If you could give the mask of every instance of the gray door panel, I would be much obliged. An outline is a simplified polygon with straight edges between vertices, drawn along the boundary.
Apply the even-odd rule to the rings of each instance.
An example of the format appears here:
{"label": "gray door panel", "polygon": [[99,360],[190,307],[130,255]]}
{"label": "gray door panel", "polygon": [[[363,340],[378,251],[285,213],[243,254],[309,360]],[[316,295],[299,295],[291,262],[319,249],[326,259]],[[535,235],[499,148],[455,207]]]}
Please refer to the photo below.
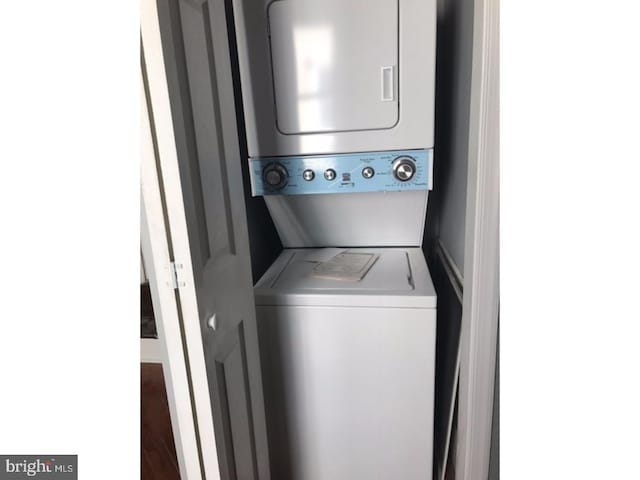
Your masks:
{"label": "gray door panel", "polygon": [[[196,288],[221,474],[223,479],[264,480],[269,479],[269,470],[264,409],[244,198],[224,0],[157,0],[171,105]],[[216,330],[207,326],[207,319],[216,314]]]}

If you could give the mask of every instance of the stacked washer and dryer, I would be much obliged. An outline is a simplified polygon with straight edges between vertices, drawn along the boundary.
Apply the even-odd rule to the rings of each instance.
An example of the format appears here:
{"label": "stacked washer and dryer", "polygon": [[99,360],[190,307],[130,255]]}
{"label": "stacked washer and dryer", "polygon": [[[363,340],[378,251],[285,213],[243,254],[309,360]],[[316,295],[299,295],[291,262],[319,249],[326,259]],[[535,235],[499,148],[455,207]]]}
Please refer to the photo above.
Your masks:
{"label": "stacked washer and dryer", "polygon": [[424,480],[432,477],[436,318],[436,295],[421,248],[429,191],[432,187],[436,17],[436,0],[233,0],[235,26],[253,196],[263,196],[285,249],[255,287],[272,476],[273,480]]}

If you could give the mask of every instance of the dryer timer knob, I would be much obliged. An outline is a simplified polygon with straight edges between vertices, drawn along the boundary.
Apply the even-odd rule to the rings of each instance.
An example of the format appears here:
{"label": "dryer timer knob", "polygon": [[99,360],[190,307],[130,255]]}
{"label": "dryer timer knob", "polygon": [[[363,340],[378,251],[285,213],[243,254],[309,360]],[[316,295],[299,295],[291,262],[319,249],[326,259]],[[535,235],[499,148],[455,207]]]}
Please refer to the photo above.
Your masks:
{"label": "dryer timer knob", "polygon": [[264,168],[262,176],[265,183],[270,187],[276,189],[280,189],[284,187],[287,183],[288,179],[288,172],[286,168],[281,164],[276,162],[268,165]]}
{"label": "dryer timer knob", "polygon": [[396,179],[402,182],[410,181],[414,176],[416,172],[416,165],[414,159],[411,157],[406,156],[402,156],[395,159],[392,165],[393,174]]}

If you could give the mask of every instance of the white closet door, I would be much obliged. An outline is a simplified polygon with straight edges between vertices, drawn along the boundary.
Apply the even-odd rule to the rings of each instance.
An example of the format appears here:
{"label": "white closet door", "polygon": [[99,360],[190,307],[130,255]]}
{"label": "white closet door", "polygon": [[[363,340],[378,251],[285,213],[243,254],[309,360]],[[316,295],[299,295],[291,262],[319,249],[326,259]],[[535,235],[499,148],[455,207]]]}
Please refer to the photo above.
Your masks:
{"label": "white closet door", "polygon": [[[159,179],[163,196],[173,272],[167,264],[163,271],[176,288],[170,292],[180,309],[181,331],[187,362],[192,398],[178,405],[193,408],[201,456],[188,464],[208,480],[270,480],[268,452],[245,206],[228,40],[225,0],[144,0],[141,26],[146,95],[150,106]],[[163,218],[159,212],[153,219]]]}

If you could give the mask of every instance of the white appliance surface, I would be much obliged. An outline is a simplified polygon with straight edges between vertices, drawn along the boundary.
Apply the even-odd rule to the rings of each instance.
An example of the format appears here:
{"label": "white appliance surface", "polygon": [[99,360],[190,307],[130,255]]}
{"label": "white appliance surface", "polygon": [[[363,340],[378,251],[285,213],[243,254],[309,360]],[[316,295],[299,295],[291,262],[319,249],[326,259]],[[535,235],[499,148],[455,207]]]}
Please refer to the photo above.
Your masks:
{"label": "white appliance surface", "polygon": [[435,293],[421,250],[416,249],[349,249],[381,255],[360,284],[313,278],[309,274],[315,262],[327,259],[344,249],[312,249],[285,251],[256,286],[256,307],[259,329],[272,475],[279,480],[332,480],[383,479],[424,480],[432,477],[433,424],[436,324]]}
{"label": "white appliance surface", "polygon": [[[278,129],[285,134],[392,128],[398,120],[397,95],[394,88],[398,59],[398,0],[351,0],[314,2],[278,1],[271,3],[268,11],[277,122]],[[354,22],[358,17],[367,21]]]}
{"label": "white appliance surface", "polygon": [[[290,249],[283,252],[255,286],[254,292],[257,305],[313,305],[336,306],[364,306],[430,308],[436,308],[436,294],[421,248],[330,248],[328,249]],[[375,253],[380,256],[361,282],[353,282],[315,278],[311,273],[318,259],[326,258],[323,252],[334,254],[341,251]]]}
{"label": "white appliance surface", "polygon": [[434,135],[435,52],[436,34],[436,0],[233,0],[236,37],[249,157],[287,156],[432,148]]}
{"label": "white appliance surface", "polygon": [[380,246],[385,247],[418,247],[422,243],[429,191],[359,193],[350,194],[271,196],[264,197],[265,201],[284,247],[288,248],[341,246],[352,247]]}

